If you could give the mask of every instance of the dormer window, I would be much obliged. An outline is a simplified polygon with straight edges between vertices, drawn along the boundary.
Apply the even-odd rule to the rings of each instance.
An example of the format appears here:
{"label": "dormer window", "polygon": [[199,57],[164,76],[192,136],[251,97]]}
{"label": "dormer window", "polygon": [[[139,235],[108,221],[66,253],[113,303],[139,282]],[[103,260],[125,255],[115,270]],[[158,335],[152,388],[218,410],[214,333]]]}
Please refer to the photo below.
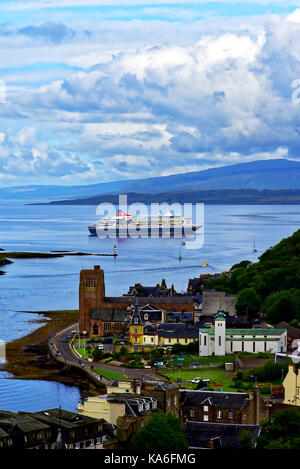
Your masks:
{"label": "dormer window", "polygon": [[134,324],[138,324],[138,319],[136,316],[134,319]]}

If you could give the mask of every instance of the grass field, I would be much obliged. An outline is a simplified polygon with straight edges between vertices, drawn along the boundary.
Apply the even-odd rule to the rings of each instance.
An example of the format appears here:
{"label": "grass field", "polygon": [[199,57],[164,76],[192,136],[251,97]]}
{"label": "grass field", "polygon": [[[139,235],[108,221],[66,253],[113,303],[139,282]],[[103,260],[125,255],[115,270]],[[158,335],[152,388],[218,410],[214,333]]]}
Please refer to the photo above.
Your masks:
{"label": "grass field", "polygon": [[[233,384],[232,383],[231,377],[227,375],[227,374],[222,367],[218,368],[214,368],[208,367],[210,368],[192,369],[194,370],[177,369],[172,372],[163,372],[171,381],[176,382],[178,377],[180,377],[182,384],[191,389],[195,389],[196,385],[191,383],[191,380],[196,377],[200,377],[204,379],[210,379],[209,386],[217,390],[221,389],[224,391],[233,391],[235,390],[229,386]],[[216,384],[220,384],[222,386],[213,386]]]}
{"label": "grass field", "polygon": [[125,376],[121,373],[109,370],[98,368],[93,369],[98,373],[102,375],[108,379],[126,379],[126,376]]}

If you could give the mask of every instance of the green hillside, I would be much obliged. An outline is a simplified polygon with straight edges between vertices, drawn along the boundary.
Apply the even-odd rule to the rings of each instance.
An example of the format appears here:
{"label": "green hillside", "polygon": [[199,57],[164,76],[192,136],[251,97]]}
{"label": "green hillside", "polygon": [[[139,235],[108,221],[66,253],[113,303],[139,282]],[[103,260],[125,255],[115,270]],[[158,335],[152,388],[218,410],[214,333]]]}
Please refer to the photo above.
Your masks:
{"label": "green hillside", "polygon": [[248,261],[244,261],[232,267],[230,276],[224,276],[219,279],[212,279],[206,282],[205,288],[213,288],[231,293],[237,294],[237,300],[236,305],[238,314],[248,314],[251,318],[255,317],[258,311],[261,310],[265,313],[265,317],[271,324],[275,324],[283,320],[288,322],[292,322],[296,327],[300,326],[300,230],[297,230],[293,235],[280,241],[276,246],[270,248],[261,255],[258,262],[253,264]]}

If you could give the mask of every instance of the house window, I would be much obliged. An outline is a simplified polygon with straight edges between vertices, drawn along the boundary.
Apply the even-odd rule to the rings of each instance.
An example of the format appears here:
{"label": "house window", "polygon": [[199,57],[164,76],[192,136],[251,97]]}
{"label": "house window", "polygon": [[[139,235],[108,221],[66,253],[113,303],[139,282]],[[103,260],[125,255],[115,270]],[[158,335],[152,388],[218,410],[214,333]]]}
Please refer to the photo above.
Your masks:
{"label": "house window", "polygon": [[232,353],[233,349],[233,343],[231,340],[230,345],[230,350]]}
{"label": "house window", "polygon": [[168,339],[169,343],[171,343],[171,339],[170,338]]}
{"label": "house window", "polygon": [[187,344],[188,340],[189,339],[185,339],[185,343]]}
{"label": "house window", "polygon": [[206,336],[204,336],[204,346],[206,346]]}
{"label": "house window", "polygon": [[153,343],[154,342],[154,338],[152,336],[151,338],[151,342]]}
{"label": "house window", "polygon": [[203,410],[204,412],[208,412],[209,411],[209,407],[207,406],[203,406]]}
{"label": "house window", "polygon": [[244,351],[244,342],[242,342],[242,351]]}
{"label": "house window", "polygon": [[136,330],[135,328],[134,333],[137,334],[138,332],[137,328]]}
{"label": "house window", "polygon": [[219,346],[221,346],[221,336],[219,336]]}
{"label": "house window", "polygon": [[264,342],[264,349],[265,353],[267,349],[267,344],[268,343]]}
{"label": "house window", "polygon": [[111,323],[104,323],[104,330],[108,331],[111,330]]}
{"label": "house window", "polygon": [[138,324],[138,318],[134,318],[134,324]]}
{"label": "house window", "polygon": [[234,416],[233,412],[228,412],[228,419],[232,420]]}
{"label": "house window", "polygon": [[204,415],[203,417],[203,421],[209,421],[209,419],[208,415]]}
{"label": "house window", "polygon": [[177,342],[178,344],[180,340],[178,339],[180,338],[177,338]]}
{"label": "house window", "polygon": [[190,409],[190,412],[189,413],[191,418],[195,417],[195,410],[194,409]]}
{"label": "house window", "polygon": [[137,338],[135,336],[135,343],[137,343]]}
{"label": "house window", "polygon": [[253,352],[255,352],[255,341],[253,341]]}
{"label": "house window", "polygon": [[217,419],[221,419],[222,417],[222,411],[218,410],[217,413]]}

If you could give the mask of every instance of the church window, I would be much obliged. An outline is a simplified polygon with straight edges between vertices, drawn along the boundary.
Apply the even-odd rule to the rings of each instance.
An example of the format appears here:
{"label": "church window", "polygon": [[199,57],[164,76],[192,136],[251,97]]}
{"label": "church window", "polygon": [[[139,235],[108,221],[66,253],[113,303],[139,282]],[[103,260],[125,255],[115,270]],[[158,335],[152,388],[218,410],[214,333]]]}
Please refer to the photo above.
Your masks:
{"label": "church window", "polygon": [[93,327],[93,335],[98,335],[99,332],[98,325],[95,324]]}

